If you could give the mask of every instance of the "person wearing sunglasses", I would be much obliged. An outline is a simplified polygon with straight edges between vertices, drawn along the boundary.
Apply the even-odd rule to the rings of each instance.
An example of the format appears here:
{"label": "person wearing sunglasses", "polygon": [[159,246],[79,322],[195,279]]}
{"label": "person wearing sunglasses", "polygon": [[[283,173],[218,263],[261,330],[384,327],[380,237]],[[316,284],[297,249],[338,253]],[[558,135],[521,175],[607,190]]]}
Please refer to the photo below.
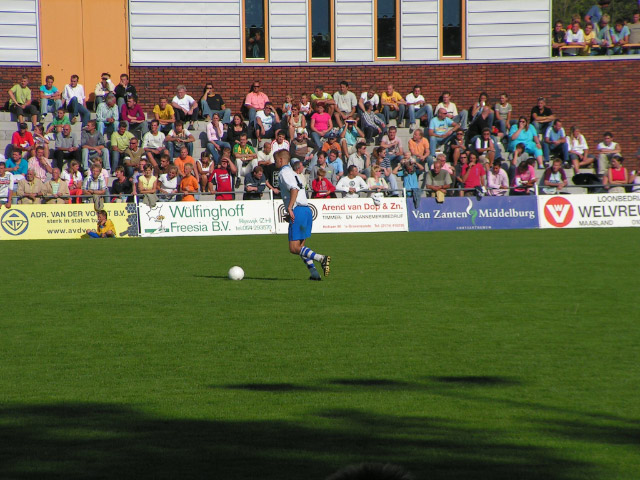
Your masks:
{"label": "person wearing sunglasses", "polygon": [[255,127],[255,123],[257,112],[262,111],[267,103],[269,103],[269,97],[261,91],[262,87],[260,81],[254,81],[250,87],[249,91],[245,98],[244,104],[248,112],[248,116],[249,122],[252,127]]}

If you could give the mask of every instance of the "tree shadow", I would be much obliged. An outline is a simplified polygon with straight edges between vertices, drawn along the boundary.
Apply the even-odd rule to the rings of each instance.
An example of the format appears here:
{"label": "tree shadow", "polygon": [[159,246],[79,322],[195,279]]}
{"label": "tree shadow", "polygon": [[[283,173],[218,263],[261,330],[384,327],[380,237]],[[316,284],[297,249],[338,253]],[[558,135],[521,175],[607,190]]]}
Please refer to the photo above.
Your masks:
{"label": "tree shadow", "polygon": [[500,431],[487,431],[485,426],[466,426],[450,420],[428,417],[385,416],[357,410],[328,410],[312,415],[309,423],[281,421],[229,421],[161,418],[123,405],[76,403],[5,407],[0,409],[0,477],[16,479],[48,478],[52,479],[101,478],[137,479],[214,478],[240,480],[322,479],[345,464],[372,461],[402,465],[420,478],[435,480],[467,479],[573,480],[593,476],[593,466],[585,462],[570,460],[551,448],[514,444],[509,435],[501,438]]}
{"label": "tree shadow", "polygon": [[514,378],[498,376],[488,376],[434,376],[428,377],[429,380],[445,384],[453,384],[459,386],[514,386],[521,385],[520,381]]}
{"label": "tree shadow", "polygon": [[222,386],[223,387],[212,386],[212,388],[222,388],[234,390],[241,390],[265,392],[288,392],[321,391],[319,389],[312,387],[287,383],[245,383],[243,384],[230,384]]}

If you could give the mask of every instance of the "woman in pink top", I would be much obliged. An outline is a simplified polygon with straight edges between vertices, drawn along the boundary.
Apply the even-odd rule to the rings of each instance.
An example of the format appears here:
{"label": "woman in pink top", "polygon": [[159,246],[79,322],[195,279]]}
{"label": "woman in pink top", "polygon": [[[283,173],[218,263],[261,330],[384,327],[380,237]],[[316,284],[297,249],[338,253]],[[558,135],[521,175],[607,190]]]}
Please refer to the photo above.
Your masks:
{"label": "woman in pink top", "polygon": [[625,193],[625,187],[615,185],[625,185],[630,183],[627,169],[622,166],[623,158],[618,155],[614,155],[611,160],[611,165],[607,173],[603,178],[603,184],[610,193]]}
{"label": "woman in pink top", "polygon": [[209,124],[207,126],[207,140],[208,138],[207,148],[216,164],[219,162],[223,148],[231,148],[230,144],[222,140],[224,133],[224,129],[218,113],[214,113]]}
{"label": "woman in pink top", "polygon": [[535,173],[535,169],[530,165],[528,161],[521,161],[516,170],[516,174],[513,181],[513,185],[515,188],[511,191],[511,195],[530,195],[530,188],[534,186],[536,181]]}
{"label": "woman in pink top", "polygon": [[316,111],[312,116],[310,126],[312,138],[318,147],[322,145],[322,138],[326,137],[332,128],[332,121],[330,115],[324,111],[324,105],[319,103],[317,106]]}
{"label": "woman in pink top", "polygon": [[249,124],[253,126],[255,123],[256,115],[258,111],[263,110],[265,105],[269,100],[268,96],[261,91],[261,83],[258,81],[254,81],[251,86],[249,92],[246,96],[244,104],[248,111]]}
{"label": "woman in pink top", "polygon": [[[482,164],[478,162],[478,158],[476,153],[471,151],[467,153],[469,160],[468,166],[463,164],[462,173],[462,181],[463,179],[465,189],[475,189],[476,187],[485,186],[486,172]],[[465,191],[465,195],[471,196],[475,195],[475,191],[469,190],[471,191]]]}

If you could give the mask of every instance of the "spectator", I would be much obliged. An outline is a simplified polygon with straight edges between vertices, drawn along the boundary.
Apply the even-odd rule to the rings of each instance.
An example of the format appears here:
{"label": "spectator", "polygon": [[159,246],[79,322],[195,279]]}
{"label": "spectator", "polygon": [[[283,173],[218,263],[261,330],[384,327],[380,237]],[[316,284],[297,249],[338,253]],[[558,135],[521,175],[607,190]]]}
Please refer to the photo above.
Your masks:
{"label": "spectator", "polygon": [[206,131],[208,140],[207,149],[212,156],[215,163],[218,164],[220,159],[223,147],[230,148],[230,144],[222,140],[224,135],[224,129],[223,125],[220,121],[220,117],[218,113],[214,113],[210,121],[207,125]]}
{"label": "spectator", "polygon": [[348,157],[347,168],[353,165],[357,167],[358,175],[362,177],[366,181],[369,175],[370,171],[370,159],[366,152],[366,143],[360,141],[356,146],[355,152]]}
{"label": "spectator", "polygon": [[255,166],[251,172],[245,176],[244,185],[244,191],[243,200],[260,200],[266,187],[266,178],[264,175],[262,166]]}
{"label": "spectator", "polygon": [[442,168],[443,166],[441,160],[436,160],[433,165],[433,169],[428,169],[425,178],[425,187],[429,194],[434,197],[436,196],[437,192],[442,192],[445,196],[448,189],[451,188],[452,180],[450,173]]}
{"label": "spectator", "polygon": [[240,114],[234,114],[232,121],[227,130],[227,141],[232,147],[240,141],[240,136],[245,133],[248,137],[248,130],[243,118]]}
{"label": "spectator", "polygon": [[158,179],[158,200],[167,202],[171,201],[175,201],[176,197],[175,195],[178,191],[178,176],[179,170],[175,165],[169,166],[168,172],[160,175]]}
{"label": "spectator", "polygon": [[137,194],[142,196],[139,201],[152,208],[155,207],[157,200],[156,191],[157,193],[157,178],[153,174],[153,168],[151,164],[146,164],[143,171],[143,175],[138,177],[137,188]]}
{"label": "spectator", "polygon": [[498,137],[501,139],[506,135],[508,127],[510,127],[511,123],[512,107],[509,101],[509,95],[503,92],[500,96],[500,102],[495,104],[494,110],[495,114],[494,120],[494,124],[497,125],[499,132]]}
{"label": "spectator", "polygon": [[385,194],[388,192],[389,188],[388,184],[385,179],[382,175],[383,173],[382,168],[378,165],[374,165],[371,169],[371,176],[367,180],[367,184],[368,190],[372,191],[371,196],[375,193],[379,193]]}
{"label": "spectator", "polygon": [[264,59],[265,57],[265,44],[262,29],[253,27],[250,32],[247,39],[246,49],[247,47],[247,58]]}
{"label": "spectator", "polygon": [[6,160],[6,170],[13,174],[15,182],[18,182],[26,176],[28,169],[28,163],[27,159],[23,158],[17,150],[13,150],[11,156],[11,158]]}
{"label": "spectator", "polygon": [[251,86],[249,92],[245,98],[244,105],[247,110],[249,123],[252,128],[255,128],[255,122],[257,113],[263,110],[265,106],[269,101],[269,99],[267,95],[261,91],[261,83],[258,81],[254,81]]}
{"label": "spectator", "polygon": [[[480,92],[477,102],[473,104],[469,110],[471,111],[471,125],[485,112],[485,107],[489,108],[488,115],[488,119],[489,127],[493,126],[494,120],[494,114],[488,104],[488,94],[485,92]],[[469,138],[473,138],[471,134],[469,134]],[[484,126],[479,129],[480,132]]]}
{"label": "spectator", "polygon": [[203,90],[203,94],[200,101],[201,105],[201,109],[206,121],[209,122],[213,115],[216,114],[222,118],[222,123],[226,125],[231,122],[231,110],[225,107],[225,103],[220,94],[214,92],[214,87],[212,82],[206,84]]}
{"label": "spectator", "polygon": [[[236,169],[239,173],[239,175],[245,176],[252,172],[255,167],[258,166],[258,157],[253,146],[248,143],[247,135],[243,134],[240,138],[240,143],[233,146],[233,155],[235,162]],[[271,148],[271,144],[266,142],[265,146],[269,145],[269,149]]]}
{"label": "spectator", "polygon": [[[75,203],[81,203],[81,199],[78,195],[82,195],[83,177],[82,173],[80,171],[80,163],[73,159],[69,164],[67,170],[62,171],[61,175],[61,179],[67,183],[70,195],[75,198]],[[70,198],[69,203],[73,202]]]}
{"label": "spectator", "polygon": [[86,128],[81,134],[82,160],[82,164],[85,171],[89,170],[89,160],[93,160],[99,157],[102,161],[103,168],[107,169],[111,168],[109,152],[105,145],[104,136],[97,131],[95,120],[90,120]]}
{"label": "spectator", "polygon": [[611,55],[613,52],[613,40],[609,24],[610,18],[608,14],[604,14],[600,21],[600,27],[598,31],[596,36],[598,47],[592,49],[591,55]]}
{"label": "spectator", "polygon": [[29,169],[26,174],[26,177],[19,180],[17,189],[18,203],[21,204],[41,204],[43,185],[41,179],[36,178],[34,170]]}
{"label": "spectator", "polygon": [[142,147],[148,160],[154,168],[158,168],[159,159],[160,155],[165,151],[164,143],[165,139],[165,135],[159,131],[159,121],[155,119],[151,121],[151,130],[144,135]]}
{"label": "spectator", "polygon": [[344,174],[344,165],[342,160],[340,157],[340,153],[338,149],[333,149],[328,152],[327,163],[329,167],[335,172],[336,178],[338,181]]}
{"label": "spectator", "polygon": [[212,193],[216,192],[215,200],[235,200],[234,190],[233,177],[239,173],[235,165],[228,158],[224,157],[220,160],[220,165],[214,169],[210,177],[209,190]]}
{"label": "spectator", "polygon": [[390,159],[386,154],[386,149],[381,146],[376,150],[375,148],[372,157],[376,160],[376,164],[379,164],[382,170],[384,179],[385,179],[389,186],[389,196],[399,196],[399,190],[398,186],[397,179],[393,170]]}
{"label": "spectator", "polygon": [[55,143],[56,147],[54,153],[55,166],[62,170],[63,164],[65,160],[76,160],[80,165],[82,154],[76,135],[71,133],[71,124],[66,124],[62,126],[62,133],[55,133]]}
{"label": "spectator", "polygon": [[44,157],[49,158],[50,151],[49,146],[50,142],[50,138],[44,134],[44,129],[41,123],[34,126],[34,131],[32,135],[34,139],[35,148],[40,147],[44,148]]}
{"label": "spectator", "polygon": [[310,168],[317,162],[317,155],[319,148],[311,139],[309,139],[304,128],[297,128],[295,138],[290,143],[290,150],[291,160],[296,159],[302,162],[305,167]]}
{"label": "spectator", "polygon": [[283,128],[288,127],[288,118],[292,115],[293,101],[293,95],[287,94],[285,97],[285,101],[282,107],[282,112]]}
{"label": "spectator", "polygon": [[440,161],[441,166],[442,170],[446,171],[452,176],[452,180],[454,178],[455,170],[452,165],[448,162],[447,163],[447,158],[445,154],[443,153],[438,153],[436,156],[436,161]]}
{"label": "spectator", "polygon": [[482,134],[476,138],[473,146],[475,151],[481,158],[484,157],[484,163],[493,164],[494,160],[501,157],[498,149],[491,135],[489,128],[488,127],[483,129]]}
{"label": "spectator", "polygon": [[97,127],[99,134],[105,134],[109,137],[113,134],[116,128],[115,128],[119,120],[119,111],[116,102],[116,96],[112,93],[106,94],[106,101],[98,105],[96,113]]}
{"label": "spectator", "polygon": [[625,46],[629,43],[630,30],[624,23],[623,19],[618,19],[615,23],[614,28],[611,32],[612,41],[613,47],[613,54],[618,55],[624,53]]}
{"label": "spectator", "polygon": [[555,159],[550,167],[545,170],[543,181],[543,186],[541,189],[544,194],[555,195],[561,192],[568,184],[565,172],[562,166],[562,161],[558,159]]}
{"label": "spectator", "polygon": [[132,201],[133,185],[130,179],[126,175],[124,167],[120,166],[114,170],[115,178],[112,184],[110,192],[112,196],[111,198],[111,202],[120,203],[127,203]]}
{"label": "spectator", "polygon": [[544,134],[555,119],[555,116],[550,108],[546,106],[546,101],[544,97],[539,97],[537,101],[537,105],[532,108],[530,122],[535,128],[537,133]]}
{"label": "spectator", "polygon": [[22,75],[20,82],[16,84],[8,91],[9,99],[9,111],[17,116],[18,123],[24,123],[24,116],[25,112],[31,116],[32,125],[37,125],[39,112],[35,105],[32,104],[32,100],[31,91],[28,86],[29,80],[27,75]]}
{"label": "spectator", "polygon": [[140,141],[147,132],[147,124],[144,112],[141,107],[137,102],[137,98],[133,96],[129,96],[124,106],[122,106],[120,115],[122,120],[127,122],[129,131],[135,135]]}
{"label": "spectator", "polygon": [[332,126],[331,116],[324,111],[324,104],[319,103],[316,108],[316,113],[313,114],[311,118],[311,136],[314,142],[318,145],[322,145],[322,138],[327,138],[328,134],[332,131]]}
{"label": "spectator", "polygon": [[28,130],[28,125],[23,122],[18,125],[18,130],[12,134],[11,143],[11,151],[18,151],[22,157],[29,157],[34,155],[35,141],[32,134]]}
{"label": "spectator", "polygon": [[431,151],[430,153],[429,141],[424,137],[422,129],[418,129],[414,130],[412,138],[408,142],[408,147],[411,154],[417,162],[421,163],[423,166],[428,163],[430,164],[432,162],[429,162]]}
{"label": "spectator", "polygon": [[127,130],[127,122],[121,121],[118,125],[118,130],[111,135],[111,152],[110,156],[111,162],[111,171],[114,172],[120,164],[120,158],[125,152],[130,144],[130,140],[135,136]]}
{"label": "spectator", "polygon": [[609,168],[608,168],[606,173],[603,177],[603,184],[605,189],[610,193],[625,193],[626,191],[624,186],[630,183],[629,174],[626,168],[622,166],[623,158],[618,154],[614,154],[611,159]]}
{"label": "spectator", "polygon": [[592,24],[593,27],[597,27],[603,15],[602,8],[607,8],[610,4],[610,0],[599,0],[598,3],[593,5],[589,10],[585,16],[584,19],[588,24]]}
{"label": "spectator", "polygon": [[70,113],[70,119],[72,124],[75,124],[77,120],[76,118],[79,112],[81,117],[82,127],[86,127],[90,118],[90,113],[86,106],[86,97],[84,89],[82,85],[78,83],[79,79],[78,75],[73,74],[70,78],[70,83],[65,86],[62,96],[66,104],[67,111]]}
{"label": "spectator", "polygon": [[551,154],[560,155],[563,163],[569,163],[569,147],[564,129],[563,129],[561,119],[557,119],[553,121],[552,126],[547,128],[542,145],[543,149],[544,160],[545,166],[549,166],[550,156]]}
{"label": "spectator", "polygon": [[139,141],[136,137],[132,137],[129,142],[129,147],[125,150],[124,155],[123,162],[127,176],[128,177],[134,177],[134,170],[138,169],[143,159],[146,161],[145,153],[143,149],[139,147]]}
{"label": "spectator", "polygon": [[307,124],[305,116],[300,112],[300,108],[296,105],[292,105],[291,115],[289,116],[287,121],[288,127],[289,138],[292,140],[296,138],[296,130],[302,129],[303,135],[304,133],[306,137],[306,128]]}
{"label": "spectator", "polygon": [[310,121],[310,119],[312,112],[313,114],[312,110],[311,103],[307,94],[302,92],[300,100],[300,111],[305,117],[308,124]]}
{"label": "spectator", "polygon": [[180,151],[180,155],[174,160],[174,165],[178,166],[180,176],[185,178],[186,174],[186,165],[191,165],[192,174],[195,176],[198,181],[197,174],[197,169],[195,160],[188,154],[188,150],[186,147],[182,147]]}
{"label": "spectator", "polygon": [[556,57],[560,56],[560,47],[566,45],[565,42],[566,32],[563,27],[563,21],[557,20],[554,25],[554,28],[552,32],[552,57]]}
{"label": "spectator", "polygon": [[416,127],[416,120],[420,120],[422,126],[426,125],[428,126],[433,116],[433,110],[431,105],[427,103],[421,93],[421,86],[415,85],[411,93],[408,94],[405,99],[409,115],[409,123],[410,133],[414,131]]}
{"label": "spectator", "polygon": [[348,90],[349,84],[345,80],[340,83],[339,91],[334,94],[333,98],[336,107],[334,115],[338,127],[342,127],[347,120],[353,120],[355,123],[357,100],[355,94]]}
{"label": "spectator", "polygon": [[[360,96],[358,102],[357,111],[360,116],[366,110],[365,105],[368,101],[372,106],[372,111],[378,111],[380,102],[378,94],[375,92],[375,88],[371,86],[365,86],[364,91]],[[381,114],[382,119],[384,118]],[[361,127],[364,128],[364,125]]]}
{"label": "spectator", "polygon": [[347,176],[341,178],[336,186],[336,191],[342,192],[344,193],[343,198],[359,198],[358,192],[368,189],[367,185],[364,179],[358,175],[358,168],[354,165],[350,165],[347,170]]}
{"label": "spectator", "polygon": [[212,161],[210,153],[206,151],[202,151],[200,159],[196,160],[196,169],[199,178],[201,191],[206,191],[207,189],[210,174],[214,171],[215,165]]}
{"label": "spectator", "polygon": [[317,110],[318,105],[323,105],[328,115],[332,118],[335,110],[335,103],[333,98],[330,93],[324,92],[324,85],[316,85],[314,92],[311,96],[311,103],[313,109]]}
{"label": "spectator", "polygon": [[120,82],[115,88],[114,92],[116,96],[118,108],[121,109],[124,104],[126,103],[126,99],[130,96],[137,98],[137,92],[135,87],[129,83],[129,76],[123,72],[120,77]]}
{"label": "spectator", "polygon": [[[106,101],[106,98],[109,93],[115,92],[115,86],[111,80],[109,73],[101,73],[101,81],[97,83],[94,91],[95,97],[95,103],[94,107],[96,111],[98,106]],[[114,96],[114,105],[115,103],[115,93]]]}
{"label": "spectator", "polygon": [[277,134],[275,139],[271,143],[271,150],[273,154],[280,150],[285,150],[290,151],[290,143],[285,140],[285,134],[283,130],[279,130]]}
{"label": "spectator", "polygon": [[[271,149],[271,143],[267,142],[263,144],[262,150],[256,152],[257,156],[257,165],[263,166],[263,169],[267,165],[274,163],[274,155]],[[255,161],[254,163],[251,167],[255,166]]]}
{"label": "spectator", "polygon": [[88,196],[94,196],[93,200],[97,205],[96,197],[102,197],[107,191],[107,186],[103,176],[99,164],[91,166],[90,174],[84,179],[83,188],[83,195]]}
{"label": "spectator", "polygon": [[168,173],[169,169],[172,165],[170,157],[167,150],[165,150],[160,156],[159,166],[155,171],[155,175],[159,177],[161,174]]}
{"label": "spectator", "polygon": [[[133,186],[135,187],[133,192],[135,196],[137,194],[136,190],[138,181],[140,177],[144,174],[144,169],[147,164],[146,158],[140,158],[139,163],[136,165],[134,170],[130,177],[131,177]],[[125,171],[128,172],[128,169],[125,165]],[[142,151],[141,147],[138,151]]]}
{"label": "spectator", "polygon": [[495,160],[491,169],[487,171],[486,185],[488,190],[488,195],[493,196],[506,196],[509,192],[509,181],[508,176],[504,169],[502,169],[500,160]]}
{"label": "spectator", "polygon": [[89,229],[86,231],[87,235],[92,238],[116,238],[116,231],[112,221],[107,219],[107,212],[104,210],[99,210],[97,213],[97,230]]}
{"label": "spectator", "polygon": [[388,84],[385,92],[382,93],[381,102],[382,112],[384,116],[384,122],[387,126],[391,118],[397,118],[397,127],[400,127],[405,115],[406,105],[406,101],[399,93],[395,91],[392,84]]}
{"label": "spectator", "polygon": [[593,163],[594,159],[588,155],[588,145],[584,137],[581,133],[579,128],[575,126],[571,126],[571,136],[569,140],[569,157],[572,163],[573,169],[575,174],[578,174],[581,167],[589,165]]}
{"label": "spectator", "polygon": [[175,118],[175,113],[172,105],[168,104],[168,99],[165,95],[159,98],[159,103],[154,106],[153,112],[155,120],[159,120],[160,130],[165,136],[174,128]]}
{"label": "spectator", "polygon": [[6,169],[6,164],[4,161],[0,161],[0,206],[5,205],[7,209],[11,207],[14,185],[15,180],[13,174]]}
{"label": "spectator", "polygon": [[434,155],[439,145],[444,148],[446,144],[453,136],[456,131],[462,127],[459,124],[452,120],[448,115],[446,107],[438,107],[437,112],[437,116],[432,119],[429,126],[430,146],[430,155]]}
{"label": "spectator", "polygon": [[177,152],[178,156],[183,146],[186,147],[189,155],[193,156],[193,144],[195,140],[194,136],[186,129],[184,127],[183,122],[179,120],[175,122],[175,126],[165,138],[166,144],[172,159],[174,159]]}
{"label": "spectator", "polygon": [[53,133],[57,134],[62,132],[62,128],[64,124],[71,125],[71,124],[66,114],[64,107],[60,107],[56,112],[52,121],[52,122],[47,129],[46,133],[48,134]]}
{"label": "spectator", "polygon": [[42,197],[47,204],[66,204],[69,200],[69,190],[67,182],[61,179],[61,170],[55,167],[51,172],[52,178],[43,185],[42,193]]}
{"label": "spectator", "polygon": [[475,137],[481,137],[483,132],[486,128],[490,132],[493,125],[493,115],[492,111],[490,107],[485,105],[477,116],[472,121],[467,132],[467,137],[471,142],[475,141]]}
{"label": "spectator", "polygon": [[362,115],[362,123],[365,134],[365,140],[368,145],[373,141],[374,136],[381,138],[384,134],[386,130],[386,123],[373,111],[374,107],[371,102],[366,102],[364,105],[364,111]]}
{"label": "spectator", "polygon": [[[632,22],[626,25],[629,30],[629,43],[631,44],[640,45],[640,12],[633,13]],[[640,47],[632,47],[628,53],[633,54],[640,54]]]}
{"label": "spectator", "polygon": [[577,48],[578,47],[585,47],[584,34],[579,21],[574,21],[572,24],[571,29],[568,29],[565,36],[565,43],[569,46],[575,46],[576,48],[567,48],[563,50],[563,54],[573,56],[577,55],[581,52],[582,48]]}
{"label": "spectator", "polygon": [[609,164],[614,155],[620,155],[621,151],[620,145],[613,141],[613,134],[610,132],[604,132],[603,141],[597,145],[598,157],[598,166],[597,173],[600,175],[605,175],[610,166]]}
{"label": "spectator", "polygon": [[47,173],[52,173],[52,168],[48,159],[44,154],[44,147],[38,146],[35,150],[35,155],[28,160],[28,169],[34,171],[35,175],[43,184],[46,180]]}
{"label": "spectator", "polygon": [[325,167],[321,166],[317,168],[315,178],[311,182],[312,194],[312,198],[334,198],[337,196],[335,194],[336,188],[330,180],[326,177],[327,171]]}
{"label": "spectator", "polygon": [[394,174],[402,169],[401,175],[403,178],[403,186],[407,192],[407,196],[413,198],[414,207],[418,208],[422,191],[419,186],[418,179],[418,170],[424,171],[424,167],[416,162],[412,159],[405,159],[397,165],[393,170]]}
{"label": "spectator", "polygon": [[257,112],[255,122],[255,126],[256,136],[259,144],[262,138],[269,139],[274,139],[279,128],[281,120],[279,116],[272,107],[271,103],[266,103],[263,110]]}
{"label": "spectator", "polygon": [[454,122],[458,124],[462,129],[466,131],[468,124],[468,110],[462,110],[459,114],[455,103],[451,102],[451,95],[449,91],[444,91],[441,96],[441,102],[437,106],[435,110],[437,113],[441,108],[445,108],[446,116]]}
{"label": "spectator", "polygon": [[528,195],[531,193],[530,189],[536,184],[535,170],[528,161],[522,161],[518,165],[513,183],[513,190],[511,191],[511,195]]}
{"label": "spectator", "polygon": [[199,111],[197,102],[190,96],[186,92],[186,87],[183,85],[178,85],[177,90],[177,95],[173,97],[172,102],[176,119],[183,122],[190,121],[188,129],[193,130],[194,128],[194,121],[197,120]]}
{"label": "spectator", "polygon": [[478,157],[476,153],[472,151],[467,152],[469,163],[462,168],[462,180],[465,190],[464,195],[469,196],[473,196],[476,194],[475,189],[479,187],[481,188],[485,186],[486,180],[486,171],[483,165],[478,162]]}
{"label": "spectator", "polygon": [[518,121],[518,124],[514,124],[509,131],[509,152],[515,152],[516,145],[522,143],[527,153],[534,155],[538,163],[539,168],[543,168],[543,157],[541,147],[535,127],[529,124],[525,116],[521,116]]}
{"label": "spectator", "polygon": [[458,164],[461,153],[466,151],[465,136],[464,132],[460,129],[455,132],[455,135],[452,139],[449,144],[449,158],[454,167]]}
{"label": "spectator", "polygon": [[193,165],[189,163],[184,165],[184,174],[181,176],[183,177],[180,183],[180,193],[184,194],[181,201],[196,201],[194,194],[199,191],[199,187],[198,180],[194,177],[193,172]]}
{"label": "spectator", "polygon": [[592,55],[592,48],[597,47],[598,43],[596,34],[593,28],[592,24],[588,23],[590,24],[585,25],[584,34],[584,42],[585,44],[580,54],[586,56]]}
{"label": "spectator", "polygon": [[[278,178],[281,167],[278,167],[278,163],[274,162],[262,166],[265,175],[266,181],[266,185],[271,191],[273,198],[281,199],[281,195],[279,185],[279,178]],[[266,146],[271,144],[265,144]]]}
{"label": "spectator", "polygon": [[346,125],[342,127],[339,133],[340,141],[340,146],[344,158],[346,158],[351,154],[356,153],[356,145],[360,142],[364,141],[365,135],[356,125],[356,119],[347,119],[345,122]]}
{"label": "spectator", "polygon": [[340,146],[338,142],[338,138],[337,134],[332,130],[327,136],[327,140],[322,146],[321,150],[326,152],[328,154],[332,150],[338,150],[338,156],[341,157],[340,153]]}
{"label": "spectator", "polygon": [[43,121],[47,113],[51,112],[54,119],[57,111],[62,107],[61,92],[53,85],[54,81],[54,77],[51,75],[47,75],[45,79],[45,84],[40,87],[40,113],[41,121]]}
{"label": "spectator", "polygon": [[326,152],[319,151],[317,155],[317,163],[313,166],[309,167],[309,177],[312,181],[318,177],[318,172],[320,168],[324,169],[325,173],[325,177],[331,184],[335,185],[337,181],[336,174],[334,169],[328,165],[327,160],[327,156]]}
{"label": "spectator", "polygon": [[391,166],[393,167],[402,160],[405,155],[405,153],[402,147],[400,139],[397,136],[397,128],[393,126],[389,127],[387,135],[383,136],[381,142],[381,146],[386,149],[385,157],[389,159]]}

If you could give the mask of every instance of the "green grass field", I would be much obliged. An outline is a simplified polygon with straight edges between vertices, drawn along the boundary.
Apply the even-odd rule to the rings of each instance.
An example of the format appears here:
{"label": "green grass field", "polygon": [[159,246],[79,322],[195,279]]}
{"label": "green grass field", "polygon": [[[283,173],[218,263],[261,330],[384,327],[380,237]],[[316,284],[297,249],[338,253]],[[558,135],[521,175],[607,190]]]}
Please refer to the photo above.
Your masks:
{"label": "green grass field", "polygon": [[[346,464],[370,461],[399,463],[420,479],[636,479],[640,477],[640,368],[640,326],[638,310],[638,229],[605,229],[593,230],[314,235],[308,246],[333,256],[331,277],[312,283],[301,260],[288,254],[283,236],[95,241],[2,242],[4,276],[0,329],[0,478],[25,479],[125,478],[319,480]],[[226,270],[235,263],[244,267],[247,277],[241,282],[226,281]]]}

